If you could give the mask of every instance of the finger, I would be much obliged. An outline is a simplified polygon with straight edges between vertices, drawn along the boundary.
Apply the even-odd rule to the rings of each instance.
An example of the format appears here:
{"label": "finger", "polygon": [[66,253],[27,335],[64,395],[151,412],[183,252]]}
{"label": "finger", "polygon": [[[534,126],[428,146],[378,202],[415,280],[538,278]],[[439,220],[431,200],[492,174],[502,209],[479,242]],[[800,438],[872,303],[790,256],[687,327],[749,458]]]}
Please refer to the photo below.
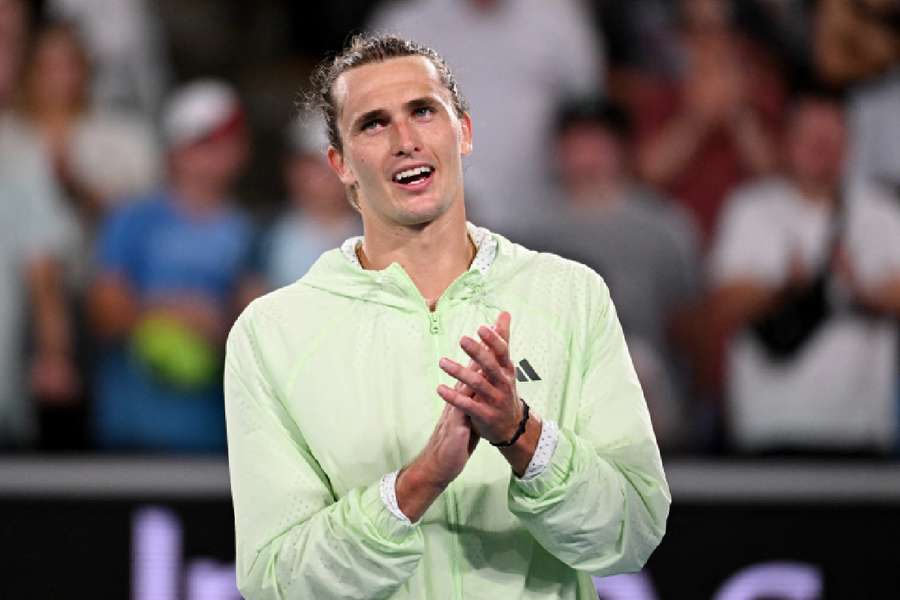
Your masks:
{"label": "finger", "polygon": [[485,408],[483,404],[469,397],[465,396],[445,385],[441,384],[437,389],[438,393],[448,406],[453,407],[472,418],[485,420]]}
{"label": "finger", "polygon": [[508,355],[508,345],[504,339],[493,329],[482,325],[478,330],[478,335],[482,340],[493,352],[497,360],[501,367],[511,369],[515,369]]}
{"label": "finger", "polygon": [[492,384],[505,384],[508,378],[501,368],[493,352],[482,344],[467,336],[463,336],[460,342],[460,346],[473,360],[477,362],[484,374]]}
{"label": "finger", "polygon": [[498,334],[509,344],[510,338],[510,329],[511,317],[510,313],[506,311],[502,311],[498,316],[495,326]]}
{"label": "finger", "polygon": [[[454,389],[467,396],[474,396],[475,390],[470,387],[461,381],[457,380]],[[477,364],[474,360],[471,360],[466,368],[477,372],[479,368]]]}
{"label": "finger", "polygon": [[466,424],[469,417],[466,413],[450,403],[446,403],[445,406],[448,409],[446,422],[457,426]]}
{"label": "finger", "polygon": [[499,395],[499,390],[492,386],[488,380],[481,374],[470,369],[466,369],[454,361],[446,358],[442,358],[439,363],[440,367],[450,375],[468,386],[484,399],[491,400],[495,400]]}

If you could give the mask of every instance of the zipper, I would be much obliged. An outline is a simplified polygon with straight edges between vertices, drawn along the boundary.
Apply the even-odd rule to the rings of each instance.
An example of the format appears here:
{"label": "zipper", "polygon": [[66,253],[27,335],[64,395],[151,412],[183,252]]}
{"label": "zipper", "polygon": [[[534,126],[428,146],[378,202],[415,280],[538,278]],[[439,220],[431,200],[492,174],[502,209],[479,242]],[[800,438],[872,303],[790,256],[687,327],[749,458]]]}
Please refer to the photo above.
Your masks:
{"label": "zipper", "polygon": [[460,521],[459,508],[454,490],[455,485],[451,484],[445,491],[446,497],[446,510],[448,529],[451,535],[451,578],[453,585],[453,596],[454,600],[464,600],[462,575],[461,568],[461,561],[462,550],[459,538],[460,534]]}
{"label": "zipper", "polygon": [[441,329],[439,317],[436,310],[433,312],[429,310],[428,315],[429,320],[429,324],[430,334],[437,335],[441,333]]}
{"label": "zipper", "polygon": [[[463,600],[463,586],[461,568],[461,555],[462,551],[459,540],[459,510],[453,484],[452,484],[442,493],[450,547],[450,580],[453,600]],[[433,349],[434,387],[440,382],[441,371],[437,363],[442,354],[442,341],[439,336],[442,332],[442,328],[439,310],[441,306],[441,299],[439,299],[433,312],[425,305],[429,324],[429,330],[432,335]]]}

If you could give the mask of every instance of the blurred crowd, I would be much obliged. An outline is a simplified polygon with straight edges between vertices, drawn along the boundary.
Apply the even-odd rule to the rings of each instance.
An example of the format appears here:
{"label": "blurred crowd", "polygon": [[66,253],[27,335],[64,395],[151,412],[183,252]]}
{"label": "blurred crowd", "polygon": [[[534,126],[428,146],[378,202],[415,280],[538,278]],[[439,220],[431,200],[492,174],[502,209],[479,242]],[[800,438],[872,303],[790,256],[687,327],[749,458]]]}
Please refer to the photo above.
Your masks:
{"label": "blurred crowd", "polygon": [[391,0],[346,3],[344,11],[270,0],[250,7],[199,0],[153,3],[140,0],[0,0],[0,450],[223,452],[225,443],[221,381],[224,341],[233,319],[253,298],[299,279],[321,253],[362,232],[358,215],[324,158],[327,141],[318,116],[296,111],[310,68],[352,31],[394,32],[435,47],[449,61],[472,108],[476,149],[465,165],[469,219],[532,248],[576,259],[599,271],[610,287],[664,453],[896,455],[900,439],[900,6],[895,0]]}

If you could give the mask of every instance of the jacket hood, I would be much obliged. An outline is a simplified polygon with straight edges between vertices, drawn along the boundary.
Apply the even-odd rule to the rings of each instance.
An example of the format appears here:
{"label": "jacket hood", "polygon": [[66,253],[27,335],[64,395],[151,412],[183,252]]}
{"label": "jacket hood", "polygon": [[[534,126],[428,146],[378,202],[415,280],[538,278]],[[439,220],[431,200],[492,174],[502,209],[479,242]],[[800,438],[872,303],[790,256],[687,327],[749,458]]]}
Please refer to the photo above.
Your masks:
{"label": "jacket hood", "polygon": [[[334,295],[376,303],[410,312],[428,310],[425,300],[404,269],[396,261],[383,270],[368,270],[361,268],[352,253],[363,237],[357,236],[346,241],[342,246],[324,253],[313,265],[305,276],[297,284],[308,286]],[[469,223],[467,227],[470,235],[478,248],[475,259],[469,269],[450,284],[441,296],[439,302],[442,307],[475,298],[488,305],[495,305],[492,291],[531,261],[520,259],[534,257],[536,253],[510,241],[501,235]]]}

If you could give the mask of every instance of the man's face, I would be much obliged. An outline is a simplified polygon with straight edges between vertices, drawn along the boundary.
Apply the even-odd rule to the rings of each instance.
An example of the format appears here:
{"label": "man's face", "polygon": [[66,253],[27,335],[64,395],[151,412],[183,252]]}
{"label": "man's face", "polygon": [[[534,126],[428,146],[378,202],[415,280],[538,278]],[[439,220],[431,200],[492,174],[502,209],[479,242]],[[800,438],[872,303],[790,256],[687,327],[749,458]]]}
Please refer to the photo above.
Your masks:
{"label": "man's face", "polygon": [[846,136],[846,132],[842,114],[838,108],[827,103],[806,101],[797,108],[787,128],[786,155],[789,170],[797,177],[805,181],[832,184],[840,179],[843,165]]}
{"label": "man's face", "polygon": [[410,226],[431,222],[446,212],[454,203],[463,201],[462,156],[471,152],[471,125],[468,114],[459,119],[454,110],[450,93],[441,82],[437,70],[427,58],[415,56],[392,59],[351,69],[340,76],[335,83],[334,94],[338,109],[337,123],[343,145],[342,152],[329,147],[329,161],[344,185],[358,187],[362,213],[388,223]]}
{"label": "man's face", "polygon": [[42,37],[38,42],[34,59],[34,75],[31,87],[39,102],[55,102],[70,105],[78,102],[85,93],[88,77],[87,66],[84,62],[76,40],[67,32],[51,32]]}
{"label": "man's face", "polygon": [[560,134],[557,143],[557,158],[560,176],[564,187],[573,193],[587,192],[598,185],[619,181],[625,175],[624,154],[622,145],[617,136],[602,125],[591,123],[575,123]]}
{"label": "man's face", "polygon": [[183,147],[174,149],[171,155],[173,169],[192,178],[203,179],[217,187],[226,189],[232,185],[241,173],[249,157],[249,145],[246,131],[241,125],[232,130],[226,131],[192,143]]}

